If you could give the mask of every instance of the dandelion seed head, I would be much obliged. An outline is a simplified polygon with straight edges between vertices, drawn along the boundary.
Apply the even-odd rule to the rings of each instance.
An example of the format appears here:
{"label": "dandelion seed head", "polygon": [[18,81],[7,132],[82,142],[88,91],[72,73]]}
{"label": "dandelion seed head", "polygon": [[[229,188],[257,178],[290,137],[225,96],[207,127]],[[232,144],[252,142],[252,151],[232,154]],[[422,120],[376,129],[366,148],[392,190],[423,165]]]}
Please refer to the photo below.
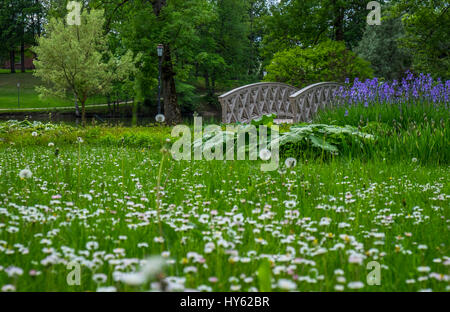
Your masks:
{"label": "dandelion seed head", "polygon": [[271,153],[268,149],[264,148],[265,149],[260,150],[259,155],[262,160],[266,161],[270,159],[271,157]]}
{"label": "dandelion seed head", "polygon": [[27,179],[32,177],[32,172],[27,168],[22,170],[21,170],[19,174],[19,177],[22,179]]}
{"label": "dandelion seed head", "polygon": [[297,164],[297,160],[294,158],[290,157],[285,160],[285,166],[288,168],[294,168],[296,165]]}

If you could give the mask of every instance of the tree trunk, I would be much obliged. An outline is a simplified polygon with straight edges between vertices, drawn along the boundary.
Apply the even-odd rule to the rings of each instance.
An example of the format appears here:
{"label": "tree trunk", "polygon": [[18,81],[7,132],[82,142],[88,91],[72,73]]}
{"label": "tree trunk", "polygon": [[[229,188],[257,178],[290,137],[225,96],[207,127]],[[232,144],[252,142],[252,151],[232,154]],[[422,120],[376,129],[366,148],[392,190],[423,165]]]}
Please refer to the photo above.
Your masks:
{"label": "tree trunk", "polygon": [[81,100],[82,112],[82,126],[85,127],[86,125],[86,114],[85,107],[86,97]]}
{"label": "tree trunk", "polygon": [[176,124],[182,122],[180,109],[178,105],[174,76],[175,76],[171,59],[170,45],[164,44],[164,50],[162,64],[162,84],[164,104],[164,113],[166,122],[170,124]]}
{"label": "tree trunk", "polygon": [[108,111],[110,118],[112,115],[111,107],[110,103],[111,99],[110,100],[110,95],[107,95],[107,97]]}
{"label": "tree trunk", "polygon": [[12,50],[10,52],[10,71],[11,73],[15,73],[16,72],[15,69],[15,52],[16,51]]}
{"label": "tree trunk", "polygon": [[335,2],[337,1],[333,1],[334,11],[334,23],[333,23],[335,34],[335,40],[338,41],[343,41],[344,39],[344,8],[340,6]]}
{"label": "tree trunk", "polygon": [[80,114],[78,102],[76,93],[74,92],[75,108],[75,113],[77,118],[80,117]]}
{"label": "tree trunk", "polygon": [[211,94],[211,87],[210,83],[209,74],[207,70],[204,71],[205,86],[207,91],[207,95],[210,96]]}
{"label": "tree trunk", "polygon": [[166,4],[167,0],[154,0],[152,3],[152,5],[155,16],[159,16],[162,9]]}
{"label": "tree trunk", "polygon": [[137,126],[138,114],[137,101],[136,103],[135,98],[133,98],[132,103],[132,125],[133,127]]}
{"label": "tree trunk", "polygon": [[25,51],[24,42],[22,39],[21,46],[21,72],[24,73],[25,73],[26,69],[25,68]]}
{"label": "tree trunk", "polygon": [[[161,77],[162,83],[161,81],[163,91],[164,107],[164,113],[166,122],[172,124],[182,122],[180,109],[178,105],[175,82],[174,78],[175,74],[173,70],[170,47],[168,44],[164,44],[164,50],[162,58]],[[167,5],[167,0],[154,0],[152,3],[153,11],[156,17],[160,17],[161,9]]]}

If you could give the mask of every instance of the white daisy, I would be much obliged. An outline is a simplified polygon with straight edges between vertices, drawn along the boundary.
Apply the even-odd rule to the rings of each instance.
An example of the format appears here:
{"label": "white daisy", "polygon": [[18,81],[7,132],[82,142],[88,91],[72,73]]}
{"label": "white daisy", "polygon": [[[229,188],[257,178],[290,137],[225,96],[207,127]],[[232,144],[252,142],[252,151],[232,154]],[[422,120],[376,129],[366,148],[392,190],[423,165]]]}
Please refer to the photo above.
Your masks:
{"label": "white daisy", "polygon": [[297,284],[294,282],[290,280],[286,279],[281,279],[279,280],[278,281],[278,286],[280,289],[287,290],[293,290],[297,288]]}
{"label": "white daisy", "polygon": [[353,289],[359,289],[364,287],[364,283],[363,283],[359,281],[354,281],[356,282],[350,282],[347,286],[348,288]]}

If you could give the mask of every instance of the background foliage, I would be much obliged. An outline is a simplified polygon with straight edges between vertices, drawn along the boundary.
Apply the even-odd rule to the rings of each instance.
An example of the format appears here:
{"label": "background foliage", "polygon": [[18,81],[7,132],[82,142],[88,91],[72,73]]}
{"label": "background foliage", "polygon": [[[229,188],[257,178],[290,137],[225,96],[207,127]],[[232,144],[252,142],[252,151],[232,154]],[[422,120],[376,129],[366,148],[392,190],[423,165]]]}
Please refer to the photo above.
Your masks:
{"label": "background foliage", "polygon": [[[354,57],[353,53],[369,62],[374,74],[387,80],[399,78],[406,70],[429,73],[435,78],[440,77],[444,80],[449,78],[449,38],[450,20],[447,2],[442,0],[425,1],[413,0],[381,1],[382,25],[367,25],[366,19],[369,12],[366,0],[280,0],[172,0],[164,1],[156,16],[154,2],[141,0],[82,0],[83,10],[103,9],[106,22],[102,30],[108,37],[108,49],[115,55],[124,55],[127,50],[143,55],[134,80],[115,85],[110,94],[126,94],[134,97],[148,108],[148,113],[155,112],[158,74],[157,44],[162,43],[170,48],[170,63],[173,69],[177,104],[185,115],[199,109],[218,109],[217,96],[237,86],[262,80],[265,72],[269,73],[264,80],[278,80],[300,85],[321,80],[340,80],[362,75],[358,78],[370,77],[372,73],[367,64]],[[52,18],[64,19],[67,14],[66,5],[69,0],[4,0],[0,5],[0,59],[7,60],[14,54],[18,55],[22,44],[26,46],[36,44],[36,36],[46,36],[44,26]],[[344,62],[344,66],[334,63],[331,57]],[[275,63],[282,64],[285,68],[276,67]]]}
{"label": "background foliage", "polygon": [[348,78],[352,79],[359,77],[362,79],[370,78],[373,73],[369,63],[356,55],[352,51],[348,50],[343,42],[331,41],[324,41],[316,46],[304,49],[300,47],[293,48],[277,53],[274,57],[271,63],[267,67],[268,73],[264,80],[269,81],[277,81],[284,82],[297,87],[304,87],[310,84],[325,81],[334,81],[343,82]]}

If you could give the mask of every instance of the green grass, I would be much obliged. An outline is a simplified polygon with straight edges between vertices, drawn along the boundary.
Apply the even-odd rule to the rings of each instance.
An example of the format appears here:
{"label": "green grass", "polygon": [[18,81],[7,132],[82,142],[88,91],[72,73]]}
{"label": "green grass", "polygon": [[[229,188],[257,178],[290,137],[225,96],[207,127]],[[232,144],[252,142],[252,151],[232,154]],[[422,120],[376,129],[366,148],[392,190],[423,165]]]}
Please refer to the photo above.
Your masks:
{"label": "green grass", "polygon": [[367,147],[364,153],[356,156],[365,158],[374,157],[400,161],[408,161],[414,158],[423,163],[437,165],[450,163],[450,112],[443,103],[435,105],[424,103],[420,105],[411,105],[404,103],[400,105],[380,104],[367,107],[360,105],[349,108],[345,106],[322,111],[315,117],[314,122],[338,125],[351,125],[358,128],[362,131],[375,135],[377,139],[376,144]]}
{"label": "green grass", "polygon": [[[0,68],[0,74],[10,74],[10,69],[4,69]],[[31,73],[34,71],[32,70],[27,69],[26,72],[27,73]],[[23,73],[19,70],[21,69],[17,70],[16,68],[16,73]]]}
{"label": "green grass", "polygon": [[429,103],[425,101],[420,104],[403,103],[399,104],[390,104],[378,103],[365,107],[363,105],[351,106],[353,107],[340,106],[332,109],[319,111],[318,115],[313,120],[318,123],[327,123],[341,125],[350,125],[362,127],[372,122],[375,122],[405,129],[409,128],[412,124],[419,125],[425,123],[433,123],[448,122],[450,115],[448,104],[442,103]]}
{"label": "green grass", "polygon": [[[67,107],[74,107],[74,101],[71,99],[61,99],[53,97],[50,98],[40,99],[37,92],[35,90],[35,86],[40,85],[40,80],[33,76],[32,72],[10,74],[10,73],[4,71],[0,73],[0,109],[14,109],[19,108],[17,83],[20,82],[19,98],[20,96],[20,108],[44,108]],[[104,104],[107,102],[105,98],[100,96],[88,99],[87,105],[96,104]]]}
{"label": "green grass", "polygon": [[[162,284],[168,290],[196,289],[217,291],[282,290],[283,280],[291,281],[296,291],[333,291],[342,288],[346,291],[416,291],[421,290],[448,291],[450,255],[448,244],[449,231],[450,167],[438,161],[422,162],[406,157],[387,157],[382,153],[373,153],[369,158],[363,155],[344,155],[327,159],[302,159],[293,170],[281,165],[280,171],[260,172],[260,161],[175,161],[160,148],[171,145],[166,141],[172,129],[163,127],[119,128],[96,127],[80,128],[36,125],[32,127],[0,127],[0,284],[0,288],[11,285],[18,291],[94,291],[101,287],[112,286],[119,291],[159,289]],[[117,279],[120,272],[132,272],[139,269],[139,261],[151,255],[160,255],[168,262],[160,275],[139,286],[133,286]],[[81,285],[68,286],[66,277],[74,269],[67,269],[66,264],[71,261],[81,263]],[[366,278],[371,269],[367,269],[367,263],[377,261],[381,266],[381,285],[368,285]],[[33,175],[30,179],[20,179],[19,172],[28,166]],[[363,288],[351,289],[352,282],[363,282]],[[385,142],[387,151],[398,148]],[[77,143],[77,136],[83,137],[84,143]],[[411,131],[411,136],[417,139],[417,133]],[[417,153],[426,151],[424,145]]]}

